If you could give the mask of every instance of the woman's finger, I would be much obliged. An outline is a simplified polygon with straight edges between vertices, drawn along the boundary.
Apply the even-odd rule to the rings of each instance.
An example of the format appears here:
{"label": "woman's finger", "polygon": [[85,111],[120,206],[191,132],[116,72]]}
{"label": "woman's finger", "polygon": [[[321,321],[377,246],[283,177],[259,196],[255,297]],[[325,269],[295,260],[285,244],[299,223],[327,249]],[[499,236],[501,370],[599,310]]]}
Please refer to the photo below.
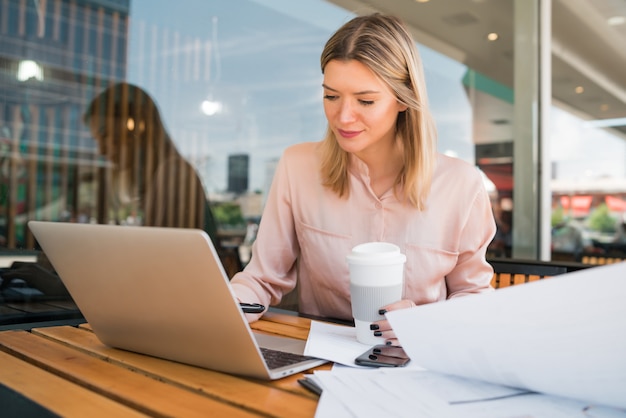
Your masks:
{"label": "woman's finger", "polygon": [[395,310],[411,308],[416,306],[416,304],[411,300],[407,299],[403,299],[403,300],[398,301],[388,305],[383,306],[379,311],[379,314],[384,315],[384,313]]}

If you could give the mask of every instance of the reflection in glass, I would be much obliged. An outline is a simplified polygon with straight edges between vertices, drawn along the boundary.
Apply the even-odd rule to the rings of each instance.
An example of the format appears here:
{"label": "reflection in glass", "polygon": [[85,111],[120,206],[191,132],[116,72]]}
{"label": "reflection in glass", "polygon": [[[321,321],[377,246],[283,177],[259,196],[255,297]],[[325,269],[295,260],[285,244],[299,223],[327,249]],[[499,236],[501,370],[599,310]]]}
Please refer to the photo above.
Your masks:
{"label": "reflection in glass", "polygon": [[157,105],[143,89],[127,83],[117,83],[103,91],[89,104],[84,118],[98,144],[99,153],[110,163],[93,176],[98,179],[97,220],[101,223],[108,223],[176,227],[199,228],[208,232],[211,237],[216,238],[216,227],[205,194],[203,185],[193,166],[179,153],[163,124]]}
{"label": "reflection in glass", "polygon": [[[206,228],[224,253],[250,257],[251,244],[278,157],[286,146],[298,142],[321,140],[324,130],[319,53],[332,31],[356,13],[339,6],[345,1],[185,0],[175,3],[146,0],[56,0],[40,1],[0,0],[0,247],[3,252],[1,270],[15,262],[36,262],[49,269],[25,223],[30,219],[195,227]],[[497,254],[510,254],[510,213],[519,202],[512,202],[513,58],[513,1],[465,2],[410,2],[403,17],[414,23],[423,56],[431,104],[439,131],[439,151],[477,164],[495,185],[494,202],[502,225]],[[614,251],[626,206],[624,125],[601,128],[583,124],[587,112],[598,121],[623,119],[623,101],[574,76],[553,78],[555,93],[550,150],[554,175],[551,184],[554,222],[569,216],[598,250]],[[596,51],[620,51],[622,26],[591,27],[593,33],[614,31],[594,42],[572,45],[571,27],[581,34],[589,34],[582,2],[554,0],[553,27],[558,42],[553,54],[554,74],[579,63],[572,48],[589,45]],[[619,54],[577,54],[595,61],[579,69],[600,68],[603,61]],[[614,65],[608,81],[619,81],[622,66]],[[577,201],[592,195],[589,207],[578,211]],[[575,96],[585,108],[563,105]],[[488,42],[484,35],[493,31],[500,35],[496,42]],[[0,312],[19,312],[3,302]],[[214,227],[207,227],[206,216],[215,215]],[[585,10],[593,9],[596,2],[586,2]],[[488,19],[490,13],[499,13],[498,19]],[[575,86],[582,86],[584,91],[576,95]],[[385,3],[387,13],[395,6]],[[481,28],[495,22],[497,27]]]}

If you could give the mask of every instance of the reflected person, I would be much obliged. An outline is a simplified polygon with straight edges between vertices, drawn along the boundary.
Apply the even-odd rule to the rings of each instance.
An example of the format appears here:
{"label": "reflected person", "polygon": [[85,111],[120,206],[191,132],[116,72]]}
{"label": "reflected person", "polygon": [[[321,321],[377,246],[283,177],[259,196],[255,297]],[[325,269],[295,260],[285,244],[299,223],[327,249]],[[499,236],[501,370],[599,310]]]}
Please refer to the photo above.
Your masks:
{"label": "reflected person", "polygon": [[147,92],[137,86],[122,82],[110,86],[92,100],[83,118],[98,143],[99,151],[110,163],[108,186],[108,197],[111,206],[124,214],[122,221],[149,226],[199,228],[204,230],[216,241],[216,227],[202,182],[191,163],[181,155],[165,128],[156,104]]}

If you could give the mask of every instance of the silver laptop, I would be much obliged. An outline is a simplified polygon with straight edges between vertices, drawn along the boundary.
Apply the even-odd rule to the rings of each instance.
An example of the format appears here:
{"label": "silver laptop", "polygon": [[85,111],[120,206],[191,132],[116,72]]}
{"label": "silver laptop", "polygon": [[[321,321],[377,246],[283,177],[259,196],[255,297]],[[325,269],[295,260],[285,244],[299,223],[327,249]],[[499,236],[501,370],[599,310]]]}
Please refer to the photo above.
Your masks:
{"label": "silver laptop", "polygon": [[299,358],[297,363],[271,368],[261,352],[276,350],[302,356],[306,342],[297,339],[257,333],[251,330],[235,296],[223,267],[208,235],[204,231],[193,229],[118,226],[35,221],[29,221],[29,227],[97,337],[106,345],[219,371],[263,379],[278,379],[322,364],[327,361],[310,357]]}

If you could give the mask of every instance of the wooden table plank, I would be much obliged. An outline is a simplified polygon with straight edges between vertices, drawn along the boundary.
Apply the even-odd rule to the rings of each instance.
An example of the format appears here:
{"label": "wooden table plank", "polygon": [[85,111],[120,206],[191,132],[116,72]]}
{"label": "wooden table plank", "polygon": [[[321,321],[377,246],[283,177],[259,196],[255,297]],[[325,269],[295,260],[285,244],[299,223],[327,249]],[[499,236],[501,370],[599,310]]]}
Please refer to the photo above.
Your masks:
{"label": "wooden table plank", "polygon": [[309,330],[311,322],[311,319],[297,316],[298,315],[290,315],[271,311],[267,311],[262,318],[263,320],[273,322],[290,325]]}
{"label": "wooden table plank", "polygon": [[318,398],[297,383],[297,379],[301,374],[270,382],[244,378],[135,353],[106,346],[86,327],[77,328],[64,326],[34,329],[33,333],[58,341],[110,362],[153,377],[157,376],[165,382],[181,386],[190,390],[200,390],[222,401],[239,405],[257,412],[273,416],[296,417],[309,417],[314,416]]}
{"label": "wooden table plank", "polygon": [[121,417],[139,417],[146,416],[139,412],[55,375],[1,351],[0,352],[0,380],[6,386],[18,392],[56,414],[63,416],[78,416],[98,418]]}
{"label": "wooden table plank", "polygon": [[167,416],[204,417],[209,416],[250,417],[259,415],[238,406],[230,405],[197,392],[192,392],[177,386],[165,383],[100,359],[34,334],[23,331],[5,331],[0,334],[0,345],[4,351],[9,353],[68,380],[75,382],[107,397],[153,416]]}
{"label": "wooden table plank", "polygon": [[[316,399],[318,399],[317,395],[313,394],[301,386],[297,381],[298,379],[302,378],[304,373],[297,374],[273,381],[272,385],[281,389]],[[283,320],[279,317],[284,317],[288,318],[292,316],[281,314],[274,314],[271,316],[281,323],[286,324],[290,322],[289,319]],[[292,336],[294,333],[286,328],[285,329],[281,328],[279,333],[282,335]],[[330,370],[333,364],[329,363],[318,367],[314,370]],[[78,326],[81,329],[90,330],[88,331],[93,332],[89,324],[85,323]],[[292,318],[300,319],[303,321],[298,321],[299,324],[308,323],[310,324],[310,319],[294,317]],[[101,344],[94,335],[93,337],[97,342],[96,344]],[[265,317],[266,313],[263,318],[261,322],[265,321]],[[306,373],[312,373],[312,370],[305,372]]]}
{"label": "wooden table plank", "polygon": [[305,328],[295,327],[287,324],[276,322],[268,321],[262,320],[264,321],[257,321],[250,324],[251,328],[255,330],[260,331],[271,334],[291,337],[303,340],[308,339],[309,329]]}

